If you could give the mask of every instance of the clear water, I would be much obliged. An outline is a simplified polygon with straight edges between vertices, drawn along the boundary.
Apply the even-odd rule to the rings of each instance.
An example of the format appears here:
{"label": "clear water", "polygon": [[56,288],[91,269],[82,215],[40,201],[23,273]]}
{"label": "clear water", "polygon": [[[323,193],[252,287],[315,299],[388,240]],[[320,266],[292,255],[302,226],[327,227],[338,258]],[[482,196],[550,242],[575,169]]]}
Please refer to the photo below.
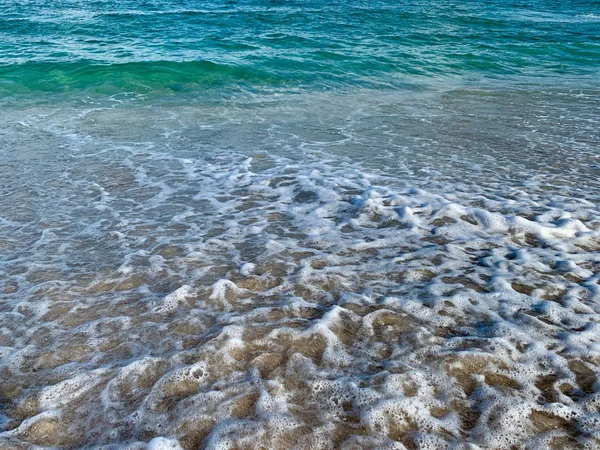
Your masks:
{"label": "clear water", "polygon": [[0,448],[209,449],[301,448],[534,449],[599,448],[600,436],[600,1],[347,1],[247,2],[7,1],[0,3]]}

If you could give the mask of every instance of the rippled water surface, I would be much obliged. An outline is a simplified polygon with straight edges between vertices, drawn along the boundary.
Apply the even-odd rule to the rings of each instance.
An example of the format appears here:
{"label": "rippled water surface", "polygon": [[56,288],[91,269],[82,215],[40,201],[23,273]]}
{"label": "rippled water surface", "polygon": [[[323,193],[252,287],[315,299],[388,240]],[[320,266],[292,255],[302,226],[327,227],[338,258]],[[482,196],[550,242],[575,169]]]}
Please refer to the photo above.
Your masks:
{"label": "rippled water surface", "polygon": [[600,445],[600,5],[597,1],[221,1],[5,1],[0,4],[0,449],[454,449],[597,449]]}

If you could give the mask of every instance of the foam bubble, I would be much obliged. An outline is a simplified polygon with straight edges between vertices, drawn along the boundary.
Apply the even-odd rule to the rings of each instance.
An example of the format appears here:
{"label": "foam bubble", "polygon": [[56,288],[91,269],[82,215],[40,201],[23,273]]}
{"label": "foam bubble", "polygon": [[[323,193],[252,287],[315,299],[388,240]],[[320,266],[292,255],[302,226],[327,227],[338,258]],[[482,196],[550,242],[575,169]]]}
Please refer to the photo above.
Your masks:
{"label": "foam bubble", "polygon": [[173,439],[163,438],[165,437],[155,437],[146,445],[146,450],[183,450],[183,449],[177,440]]}

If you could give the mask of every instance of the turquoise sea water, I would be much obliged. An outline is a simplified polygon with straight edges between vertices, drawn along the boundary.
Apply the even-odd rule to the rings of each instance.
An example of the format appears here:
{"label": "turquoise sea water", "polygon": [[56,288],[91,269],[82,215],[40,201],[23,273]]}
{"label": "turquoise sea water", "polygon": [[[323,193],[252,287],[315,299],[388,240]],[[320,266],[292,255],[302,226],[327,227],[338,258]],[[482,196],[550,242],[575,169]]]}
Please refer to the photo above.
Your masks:
{"label": "turquoise sea water", "polygon": [[0,449],[190,450],[195,449],[598,449],[600,438],[600,2],[592,0],[201,1],[4,0],[0,2]]}
{"label": "turquoise sea water", "polygon": [[253,1],[238,2],[100,1],[81,1],[26,2],[7,1],[0,4],[0,96],[18,102],[21,95],[49,102],[52,94],[65,94],[72,100],[121,94],[179,96],[185,99],[194,99],[208,94],[219,95],[297,90],[328,90],[367,87],[389,89],[436,81],[474,80],[565,79],[596,79],[600,68],[599,5],[594,1],[525,1],[521,2],[501,1],[357,1],[343,2],[299,1],[295,2]]}

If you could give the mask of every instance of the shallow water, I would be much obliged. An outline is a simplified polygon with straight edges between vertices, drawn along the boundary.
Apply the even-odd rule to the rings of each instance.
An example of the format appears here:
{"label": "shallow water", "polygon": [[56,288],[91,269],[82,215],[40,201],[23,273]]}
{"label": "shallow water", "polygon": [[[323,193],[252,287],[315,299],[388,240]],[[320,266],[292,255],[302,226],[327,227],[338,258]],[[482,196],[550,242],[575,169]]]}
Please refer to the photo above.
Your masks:
{"label": "shallow water", "polygon": [[209,449],[284,448],[533,449],[598,448],[600,444],[600,209],[600,83],[596,80],[600,58],[598,2],[465,2],[349,3],[220,3],[44,2],[9,2],[0,7],[0,352],[0,448]]}

